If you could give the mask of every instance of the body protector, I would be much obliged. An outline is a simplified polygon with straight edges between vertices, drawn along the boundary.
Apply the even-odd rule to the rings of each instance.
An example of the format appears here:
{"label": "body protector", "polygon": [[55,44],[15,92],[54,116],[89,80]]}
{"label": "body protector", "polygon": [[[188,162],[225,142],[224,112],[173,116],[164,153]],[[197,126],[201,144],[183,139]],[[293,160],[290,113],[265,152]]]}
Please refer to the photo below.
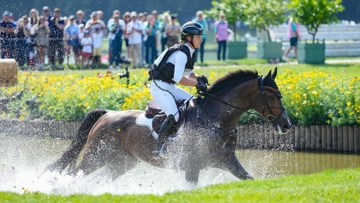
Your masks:
{"label": "body protector", "polygon": [[[175,65],[171,63],[166,63],[166,62],[171,55],[175,52],[179,50],[184,53],[185,53],[187,57],[187,61],[185,67],[185,69],[189,70],[193,70],[194,68],[195,58],[197,57],[191,57],[189,48],[186,45],[182,44],[175,44],[167,49],[164,53],[160,55],[161,59],[159,64],[154,63],[150,69],[149,72],[149,76],[148,80],[160,80],[167,83],[174,84],[176,83],[171,79],[175,76],[174,75]],[[194,52],[193,56],[196,53]]]}

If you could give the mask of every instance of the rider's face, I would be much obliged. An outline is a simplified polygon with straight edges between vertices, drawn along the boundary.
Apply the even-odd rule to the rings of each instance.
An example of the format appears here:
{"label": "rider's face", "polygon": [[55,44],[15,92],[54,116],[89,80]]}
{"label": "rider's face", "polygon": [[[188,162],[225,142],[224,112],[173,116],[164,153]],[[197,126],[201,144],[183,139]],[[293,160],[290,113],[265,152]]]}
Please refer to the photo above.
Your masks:
{"label": "rider's face", "polygon": [[194,34],[193,39],[194,48],[199,48],[203,40],[201,35],[195,35]]}

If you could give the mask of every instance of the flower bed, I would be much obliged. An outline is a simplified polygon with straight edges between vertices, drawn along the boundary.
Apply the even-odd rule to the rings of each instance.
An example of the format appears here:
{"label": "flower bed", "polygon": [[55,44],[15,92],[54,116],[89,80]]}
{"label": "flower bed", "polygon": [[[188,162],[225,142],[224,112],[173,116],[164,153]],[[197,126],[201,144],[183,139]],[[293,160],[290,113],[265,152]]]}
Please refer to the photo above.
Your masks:
{"label": "flower bed", "polygon": [[[24,96],[19,99],[6,104],[10,112],[4,116],[9,117],[17,117],[21,119],[31,119],[35,118],[50,119],[69,121],[79,121],[84,118],[86,113],[95,108],[102,108],[116,110],[139,109],[144,109],[147,101],[152,98],[146,85],[147,77],[147,70],[142,70],[131,74],[131,80],[128,88],[125,80],[120,80],[118,76],[110,73],[99,74],[92,76],[84,76],[80,74],[59,75],[53,75],[42,73],[35,73],[23,72],[19,73],[18,78],[19,82],[17,86],[1,88],[0,97],[9,97],[23,91]],[[352,79],[342,78],[322,72],[311,71],[311,72],[298,73],[288,70],[281,72],[277,79],[276,79],[283,96],[283,102],[292,121],[297,124],[302,125],[321,125],[325,124],[336,125],[351,125],[360,124],[360,79],[354,76]],[[210,81],[214,81],[225,73],[223,70],[217,71],[214,69],[208,76]],[[195,88],[188,87],[184,87],[188,92],[195,93]],[[243,117],[248,120],[252,118]]]}

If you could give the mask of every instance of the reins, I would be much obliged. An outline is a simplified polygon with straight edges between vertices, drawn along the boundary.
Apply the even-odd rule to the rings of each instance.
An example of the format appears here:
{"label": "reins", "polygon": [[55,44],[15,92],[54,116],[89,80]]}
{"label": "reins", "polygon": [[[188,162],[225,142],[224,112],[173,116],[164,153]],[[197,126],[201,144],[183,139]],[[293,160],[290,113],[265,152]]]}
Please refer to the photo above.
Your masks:
{"label": "reins", "polygon": [[[264,115],[265,110],[269,108],[270,114],[267,118],[267,120],[273,123],[274,122],[279,118],[274,116],[273,117],[273,113],[270,109],[276,108],[280,108],[284,110],[285,112],[285,108],[281,106],[275,107],[270,107],[265,97],[264,92],[265,89],[274,92],[276,96],[280,98],[282,97],[279,91],[271,87],[267,86],[263,86],[263,82],[264,78],[262,77],[258,77],[259,92],[258,92],[256,98],[255,96],[255,100],[260,94],[263,100],[263,106],[262,115]],[[253,115],[259,118],[263,118],[264,117],[257,115],[259,114],[254,113],[229,103],[229,102],[224,101],[209,93],[202,93],[199,95],[201,95],[205,96],[202,100],[198,109],[197,116],[198,120],[199,119],[201,111],[202,106],[206,97],[207,96],[208,96],[216,100],[221,103],[225,104],[227,106],[231,107],[244,113],[246,113],[250,115]],[[232,87],[239,85],[238,84],[235,85],[230,87]],[[282,113],[278,115],[280,116]],[[252,105],[251,110],[253,107]]]}

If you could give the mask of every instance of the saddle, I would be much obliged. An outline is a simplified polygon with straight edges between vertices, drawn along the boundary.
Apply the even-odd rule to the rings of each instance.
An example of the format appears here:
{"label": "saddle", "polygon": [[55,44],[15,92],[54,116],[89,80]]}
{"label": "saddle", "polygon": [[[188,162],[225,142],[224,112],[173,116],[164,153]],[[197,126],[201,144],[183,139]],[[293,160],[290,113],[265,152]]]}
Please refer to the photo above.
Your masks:
{"label": "saddle", "polygon": [[[160,128],[162,124],[167,117],[167,116],[160,108],[154,100],[147,101],[147,105],[145,111],[145,117],[148,118],[152,118],[152,127],[155,132],[159,134]],[[185,111],[188,105],[184,105],[184,100],[180,100],[182,101],[176,101],[176,104],[179,110],[179,112],[180,116],[178,121],[171,131],[169,135],[169,137],[175,137],[177,132],[182,125],[185,121]]]}

